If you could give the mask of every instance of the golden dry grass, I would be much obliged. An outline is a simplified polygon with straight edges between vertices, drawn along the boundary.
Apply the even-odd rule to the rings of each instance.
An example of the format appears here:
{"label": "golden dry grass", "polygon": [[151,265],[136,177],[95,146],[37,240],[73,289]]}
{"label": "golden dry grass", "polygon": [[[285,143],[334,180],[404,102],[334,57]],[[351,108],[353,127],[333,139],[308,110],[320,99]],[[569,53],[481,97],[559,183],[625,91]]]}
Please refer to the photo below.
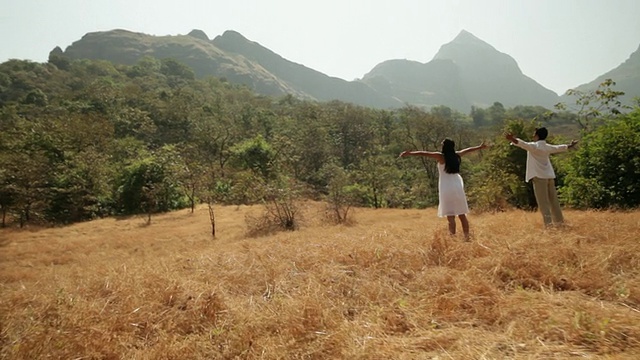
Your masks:
{"label": "golden dry grass", "polygon": [[59,228],[26,231],[0,230],[0,357],[4,359],[506,359],[640,359],[640,212],[593,212],[565,211],[568,228],[543,231],[540,214],[517,211],[495,214],[471,214],[472,242],[447,236],[446,221],[436,217],[436,210],[356,209],[353,226],[330,226],[321,221],[322,204],[306,203],[302,230],[248,239],[245,216],[261,212],[259,207],[217,207],[217,239],[211,239],[207,207],[156,216],[148,227],[143,218],[106,219]]}

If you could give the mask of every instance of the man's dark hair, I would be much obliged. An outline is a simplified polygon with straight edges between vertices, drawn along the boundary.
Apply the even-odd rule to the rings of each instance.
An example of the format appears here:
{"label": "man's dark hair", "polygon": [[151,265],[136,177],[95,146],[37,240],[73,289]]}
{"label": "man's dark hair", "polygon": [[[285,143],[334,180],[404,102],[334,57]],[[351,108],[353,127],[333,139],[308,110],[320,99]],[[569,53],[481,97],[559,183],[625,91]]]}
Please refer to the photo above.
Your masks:
{"label": "man's dark hair", "polygon": [[536,128],[535,133],[535,135],[537,135],[539,140],[546,140],[546,139],[548,135],[548,130],[544,127],[540,127],[542,128]]}

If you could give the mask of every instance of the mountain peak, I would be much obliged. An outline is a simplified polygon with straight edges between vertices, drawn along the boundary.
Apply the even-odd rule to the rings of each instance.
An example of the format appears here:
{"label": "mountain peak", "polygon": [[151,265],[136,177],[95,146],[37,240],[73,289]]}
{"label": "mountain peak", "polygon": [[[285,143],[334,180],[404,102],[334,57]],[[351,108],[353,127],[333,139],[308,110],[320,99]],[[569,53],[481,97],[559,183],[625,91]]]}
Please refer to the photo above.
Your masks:
{"label": "mountain peak", "polygon": [[458,40],[475,39],[480,40],[468,31],[463,29],[460,32],[456,37],[454,40],[454,41]]}
{"label": "mountain peak", "polygon": [[215,37],[212,42],[215,46],[223,50],[235,53],[240,53],[248,59],[254,59],[265,56],[269,57],[274,56],[278,56],[270,50],[255,42],[251,41],[238,32],[231,30],[226,30],[223,34]]}
{"label": "mountain peak", "polygon": [[204,31],[198,29],[194,29],[187,35],[189,36],[206,41],[210,41],[210,40]]}
{"label": "mountain peak", "polygon": [[[497,50],[491,45],[475,36],[466,30],[462,30],[452,41],[442,46],[433,60],[450,60],[457,66],[461,79],[466,79],[463,85],[463,92],[477,103],[487,105],[493,103],[497,99],[504,104],[509,105],[528,104],[533,103],[551,106],[557,99],[557,95],[523,74],[517,63],[512,57]],[[528,96],[513,93],[513,89],[517,89]],[[496,79],[500,79],[500,85],[496,85]]]}
{"label": "mountain peak", "polygon": [[233,40],[250,41],[238,32],[233,30],[227,30],[220,36],[217,37],[229,40]]}
{"label": "mountain peak", "polygon": [[452,44],[463,45],[468,46],[472,45],[472,46],[489,48],[494,49],[491,45],[477,37],[471,33],[465,30],[463,30],[449,43]]}

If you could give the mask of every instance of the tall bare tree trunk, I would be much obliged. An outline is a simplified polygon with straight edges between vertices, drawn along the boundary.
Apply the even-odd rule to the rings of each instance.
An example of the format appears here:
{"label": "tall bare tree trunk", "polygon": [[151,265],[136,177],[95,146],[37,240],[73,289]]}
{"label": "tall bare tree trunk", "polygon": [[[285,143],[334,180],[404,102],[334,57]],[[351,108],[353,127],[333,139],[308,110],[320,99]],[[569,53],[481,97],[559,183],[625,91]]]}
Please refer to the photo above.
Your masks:
{"label": "tall bare tree trunk", "polygon": [[212,229],[212,236],[215,240],[216,235],[215,222],[215,216],[214,212],[213,203],[211,199],[210,198],[207,202],[208,206],[210,221]]}

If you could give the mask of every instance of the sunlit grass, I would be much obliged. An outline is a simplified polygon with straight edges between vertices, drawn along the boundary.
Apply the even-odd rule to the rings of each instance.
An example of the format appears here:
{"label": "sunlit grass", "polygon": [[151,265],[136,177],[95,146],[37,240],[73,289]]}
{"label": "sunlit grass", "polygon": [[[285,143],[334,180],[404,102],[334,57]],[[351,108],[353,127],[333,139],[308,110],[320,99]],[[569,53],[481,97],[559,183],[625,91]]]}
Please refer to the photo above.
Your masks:
{"label": "sunlit grass", "polygon": [[305,204],[302,229],[263,237],[247,237],[246,214],[260,214],[260,207],[217,207],[217,238],[212,240],[207,207],[155,216],[149,226],[145,218],[105,219],[61,228],[19,231],[2,229],[0,253],[0,357],[8,359],[292,359],[518,359],[583,358],[629,359],[640,358],[640,212],[596,212],[566,211],[567,228],[543,231],[540,214],[517,211],[495,214],[470,214],[473,242],[447,235],[446,221],[436,217],[436,210],[356,209],[353,226],[326,225],[322,219],[322,204]]}

